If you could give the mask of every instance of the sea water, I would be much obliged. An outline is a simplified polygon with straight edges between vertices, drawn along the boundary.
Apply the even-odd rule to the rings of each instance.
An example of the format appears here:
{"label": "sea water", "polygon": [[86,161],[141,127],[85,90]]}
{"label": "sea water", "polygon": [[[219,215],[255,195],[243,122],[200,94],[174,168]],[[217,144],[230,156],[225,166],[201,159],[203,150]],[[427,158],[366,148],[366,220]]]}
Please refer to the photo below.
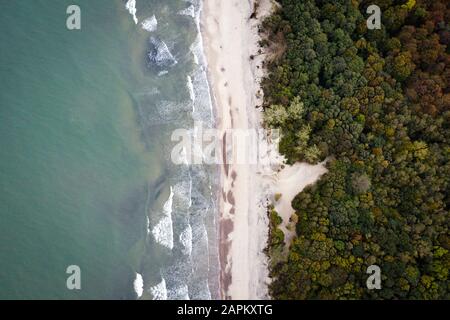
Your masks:
{"label": "sea water", "polygon": [[[202,299],[217,298],[216,198],[217,175],[215,168],[201,165],[175,165],[171,160],[171,133],[178,128],[192,128],[195,121],[201,121],[205,127],[214,127],[214,119],[199,28],[200,0],[57,0],[2,1],[0,13],[0,193],[0,299],[21,299]],[[80,6],[81,30],[66,29],[67,7],[73,4]],[[81,289],[68,290],[66,269],[73,264],[80,267]]]}

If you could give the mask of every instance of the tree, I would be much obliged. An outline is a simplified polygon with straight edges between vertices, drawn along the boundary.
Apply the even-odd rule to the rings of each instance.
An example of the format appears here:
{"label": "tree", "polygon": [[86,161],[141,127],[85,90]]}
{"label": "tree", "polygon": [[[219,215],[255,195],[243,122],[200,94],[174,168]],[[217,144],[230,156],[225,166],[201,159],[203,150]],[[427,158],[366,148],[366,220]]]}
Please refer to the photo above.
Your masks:
{"label": "tree", "polygon": [[[315,1],[280,0],[281,8],[267,21],[265,32],[270,41],[281,41],[285,51],[276,59],[268,62],[269,76],[263,81],[267,125],[283,129],[280,150],[291,164],[299,160],[315,163],[328,157],[327,171],[315,185],[306,188],[291,201],[298,218],[295,225],[296,235],[287,253],[287,259],[280,259],[280,251],[269,250],[271,283],[270,292],[275,299],[449,299],[448,276],[450,241],[448,234],[450,175],[450,95],[448,91],[450,33],[445,26],[450,14],[447,3],[442,0],[430,1],[425,0],[403,1],[382,0],[377,3],[383,9],[383,29],[369,32],[365,26],[365,9],[371,2],[367,0]],[[384,277],[382,290],[369,291],[365,289],[366,267],[375,263],[382,268]],[[275,230],[270,236],[278,245],[281,238]]]}

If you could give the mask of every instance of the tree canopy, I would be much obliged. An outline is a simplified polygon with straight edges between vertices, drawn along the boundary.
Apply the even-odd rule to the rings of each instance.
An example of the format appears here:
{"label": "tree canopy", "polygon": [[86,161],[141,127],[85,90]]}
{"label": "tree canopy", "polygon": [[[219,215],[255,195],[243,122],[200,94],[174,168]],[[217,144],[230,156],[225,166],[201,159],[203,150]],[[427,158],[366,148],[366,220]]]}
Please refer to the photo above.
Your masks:
{"label": "tree canopy", "polygon": [[[450,262],[449,210],[450,150],[450,94],[448,90],[450,53],[450,2],[443,0],[392,1],[388,0],[368,1],[362,0],[280,0],[281,8],[263,23],[262,30],[267,38],[261,45],[285,47],[284,53],[276,59],[267,61],[268,75],[263,84],[265,95],[265,121],[268,126],[280,128],[283,134],[279,148],[291,164],[300,160],[315,163],[327,159],[328,172],[313,186],[308,187],[295,198],[292,204],[298,217],[296,226],[297,236],[290,246],[287,258],[271,264],[272,283],[269,291],[275,299],[450,299],[448,275]],[[382,29],[369,31],[366,26],[366,7],[376,3],[382,10]],[[382,290],[368,290],[366,286],[366,268],[373,264],[379,265],[382,273]],[[272,232],[272,243],[281,244],[280,233]]]}

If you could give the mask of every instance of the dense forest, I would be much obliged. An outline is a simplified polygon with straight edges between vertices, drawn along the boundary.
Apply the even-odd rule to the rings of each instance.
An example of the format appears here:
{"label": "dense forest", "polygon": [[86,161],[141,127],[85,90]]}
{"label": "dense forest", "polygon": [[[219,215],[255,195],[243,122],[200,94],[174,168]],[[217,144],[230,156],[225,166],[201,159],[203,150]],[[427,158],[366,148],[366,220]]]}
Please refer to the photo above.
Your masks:
{"label": "dense forest", "polygon": [[[266,63],[269,73],[263,84],[265,99],[265,125],[283,129],[280,150],[291,164],[300,160],[315,164],[327,158],[328,171],[315,185],[307,187],[291,203],[296,211],[296,237],[283,259],[275,255],[284,244],[277,229],[275,213],[270,210],[273,239],[269,243],[268,253],[272,260],[270,293],[274,299],[450,299],[448,278],[450,259],[449,213],[450,151],[450,96],[448,85],[450,78],[450,2],[446,0],[315,0],[279,0],[281,7],[262,24],[261,32],[265,37],[260,44],[263,50],[273,53]],[[370,290],[366,287],[367,267],[374,264],[381,268],[381,290]],[[367,7],[373,3],[381,8],[381,30],[367,29]]]}

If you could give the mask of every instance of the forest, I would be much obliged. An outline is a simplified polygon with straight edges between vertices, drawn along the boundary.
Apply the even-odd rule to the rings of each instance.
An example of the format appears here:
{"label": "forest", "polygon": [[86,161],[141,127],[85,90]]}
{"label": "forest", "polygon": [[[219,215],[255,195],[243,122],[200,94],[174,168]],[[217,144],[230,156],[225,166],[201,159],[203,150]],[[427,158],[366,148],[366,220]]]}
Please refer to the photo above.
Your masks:
{"label": "forest", "polygon": [[[269,73],[262,83],[265,96],[264,121],[266,126],[282,130],[280,150],[290,164],[300,161],[315,164],[326,159],[328,171],[317,183],[305,189],[291,202],[298,218],[295,238],[282,259],[277,256],[284,244],[277,226],[276,212],[270,209],[271,229],[267,252],[271,260],[270,273],[272,280],[269,294],[275,299],[449,299],[450,238],[449,234],[450,132],[450,93],[447,85],[450,80],[450,2],[446,0],[279,0],[280,7],[262,24],[260,31],[264,38],[260,43],[261,49],[273,53],[265,63]],[[367,267],[375,264],[381,268],[381,289],[370,290],[366,287]],[[374,4],[381,8],[381,29],[368,30],[366,7]]]}

